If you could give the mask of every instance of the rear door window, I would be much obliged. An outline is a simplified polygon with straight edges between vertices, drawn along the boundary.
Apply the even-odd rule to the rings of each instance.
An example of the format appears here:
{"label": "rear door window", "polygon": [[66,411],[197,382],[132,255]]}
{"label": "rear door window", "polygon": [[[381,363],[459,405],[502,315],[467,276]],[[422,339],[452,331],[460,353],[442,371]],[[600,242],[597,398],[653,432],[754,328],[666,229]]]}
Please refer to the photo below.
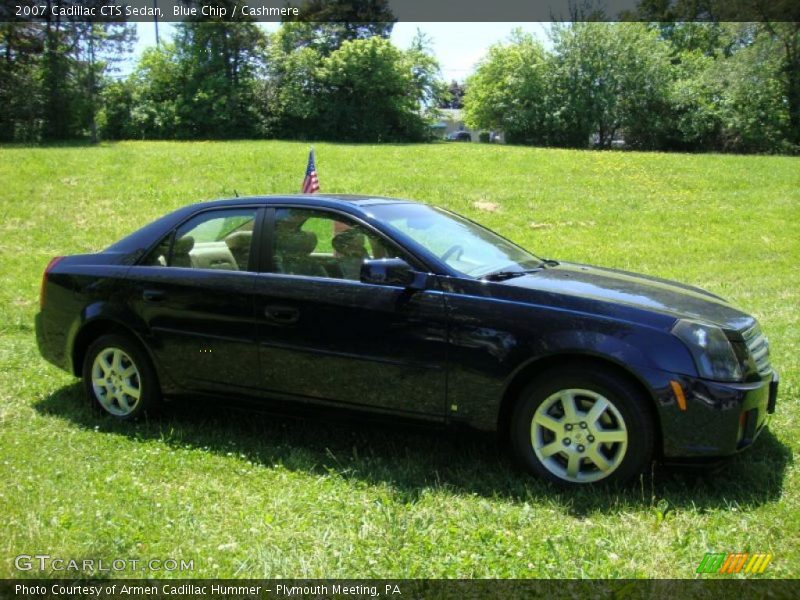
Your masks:
{"label": "rear door window", "polygon": [[214,270],[249,270],[253,245],[253,234],[256,212],[256,208],[239,208],[204,212],[192,218],[162,240],[150,253],[144,261],[144,265]]}

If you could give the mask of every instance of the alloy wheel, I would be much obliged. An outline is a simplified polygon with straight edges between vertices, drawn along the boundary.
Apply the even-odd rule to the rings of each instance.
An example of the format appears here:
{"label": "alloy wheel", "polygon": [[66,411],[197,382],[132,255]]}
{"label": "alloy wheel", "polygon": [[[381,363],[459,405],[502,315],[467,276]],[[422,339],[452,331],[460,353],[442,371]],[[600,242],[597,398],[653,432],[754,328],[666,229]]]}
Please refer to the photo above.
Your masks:
{"label": "alloy wheel", "polygon": [[545,399],[536,410],[531,421],[531,441],[535,454],[543,466],[556,477],[571,483],[586,483],[598,481],[611,475],[623,462],[628,444],[628,433],[625,422],[620,412],[608,398],[594,391],[582,389],[564,389],[556,392]]}
{"label": "alloy wheel", "polygon": [[142,392],[142,384],[138,368],[134,362],[127,353],[117,347],[110,347],[99,351],[93,362],[92,369],[92,388],[97,399],[104,409],[115,416],[126,416],[132,413],[139,403]]}

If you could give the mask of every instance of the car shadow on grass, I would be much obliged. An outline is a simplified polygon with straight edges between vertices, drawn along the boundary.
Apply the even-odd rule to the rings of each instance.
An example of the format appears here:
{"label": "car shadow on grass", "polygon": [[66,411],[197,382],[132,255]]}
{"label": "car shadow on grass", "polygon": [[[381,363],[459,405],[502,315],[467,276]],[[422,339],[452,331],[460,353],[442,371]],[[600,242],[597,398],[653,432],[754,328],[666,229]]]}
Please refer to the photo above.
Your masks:
{"label": "car shadow on grass", "polygon": [[471,431],[449,430],[334,414],[303,416],[293,414],[247,410],[229,407],[223,399],[216,403],[183,400],[167,403],[158,418],[132,423],[116,421],[88,405],[79,382],[62,388],[34,405],[41,414],[62,419],[75,426],[141,441],[158,439],[176,448],[199,448],[215,454],[238,456],[267,468],[276,466],[317,475],[326,475],[390,486],[403,502],[413,502],[429,490],[504,499],[516,503],[548,502],[561,506],[575,516],[648,507],[661,514],[684,507],[702,510],[736,507],[743,510],[780,499],[786,469],[792,461],[791,450],[768,430],[763,432],[752,449],[737,456],[718,470],[656,467],[629,486],[612,488],[564,490],[536,479],[519,469],[495,436]]}

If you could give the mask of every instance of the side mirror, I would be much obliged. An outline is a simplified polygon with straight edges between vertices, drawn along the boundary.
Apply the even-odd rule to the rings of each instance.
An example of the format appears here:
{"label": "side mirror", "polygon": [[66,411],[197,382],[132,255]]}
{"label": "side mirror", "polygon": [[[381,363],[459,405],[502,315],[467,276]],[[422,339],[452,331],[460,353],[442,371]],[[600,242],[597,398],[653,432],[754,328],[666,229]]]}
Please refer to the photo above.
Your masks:
{"label": "side mirror", "polygon": [[415,271],[407,262],[399,258],[389,258],[387,259],[368,259],[363,261],[360,272],[360,280],[364,283],[379,285],[399,286],[419,290],[425,289],[427,280],[427,274]]}

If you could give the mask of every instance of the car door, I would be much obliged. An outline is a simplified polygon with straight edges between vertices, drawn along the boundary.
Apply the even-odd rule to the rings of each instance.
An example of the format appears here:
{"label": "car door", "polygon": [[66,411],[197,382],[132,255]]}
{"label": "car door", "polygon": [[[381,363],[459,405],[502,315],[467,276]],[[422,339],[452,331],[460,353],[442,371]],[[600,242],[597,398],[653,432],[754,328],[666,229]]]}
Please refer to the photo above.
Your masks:
{"label": "car door", "polygon": [[443,295],[436,290],[411,291],[401,286],[364,284],[359,279],[360,263],[364,258],[402,256],[394,244],[364,224],[337,212],[293,207],[271,208],[265,225],[265,269],[256,278],[255,292],[262,388],[274,393],[400,412],[442,416],[445,404],[446,319]]}
{"label": "car door", "polygon": [[147,324],[152,338],[149,344],[163,372],[176,384],[185,390],[206,391],[254,390],[259,386],[258,355],[255,336],[254,295],[255,274],[251,263],[255,241],[254,231],[264,210],[252,207],[209,210],[196,214],[163,239],[138,266],[133,267],[128,277],[132,304]]}

